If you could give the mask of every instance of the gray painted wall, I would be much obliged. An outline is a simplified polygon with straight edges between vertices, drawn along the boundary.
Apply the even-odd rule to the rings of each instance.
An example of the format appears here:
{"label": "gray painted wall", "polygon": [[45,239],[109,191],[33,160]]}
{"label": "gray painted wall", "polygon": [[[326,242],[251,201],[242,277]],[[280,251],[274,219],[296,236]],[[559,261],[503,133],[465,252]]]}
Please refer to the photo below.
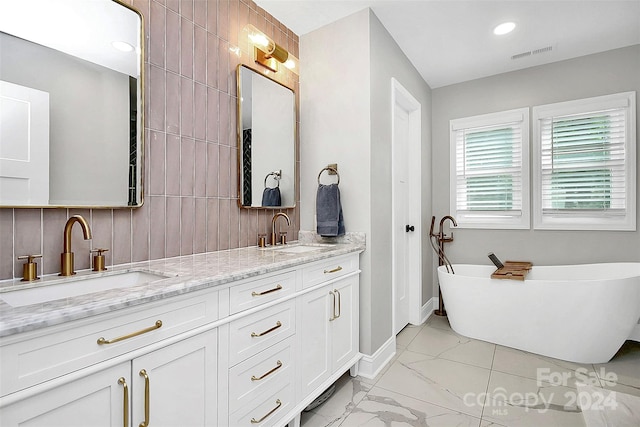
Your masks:
{"label": "gray painted wall", "polygon": [[[370,17],[371,55],[370,59],[371,79],[371,170],[372,193],[371,210],[375,213],[372,217],[372,226],[371,245],[374,250],[372,256],[372,276],[378,278],[381,295],[386,295],[385,299],[378,299],[371,301],[380,305],[372,307],[375,314],[389,310],[389,303],[392,297],[392,271],[391,267],[392,253],[392,121],[391,79],[395,78],[421,105],[421,136],[422,140],[421,161],[421,222],[414,225],[422,240],[422,306],[432,297],[432,268],[431,253],[428,247],[428,230],[431,214],[431,176],[429,169],[431,162],[431,90],[372,11]],[[386,341],[392,334],[392,320],[390,312],[389,317],[375,316],[372,320],[373,330],[387,330]],[[374,349],[382,345],[384,341],[374,342]]]}
{"label": "gray painted wall", "polygon": [[[434,215],[439,218],[449,213],[449,120],[464,117],[522,107],[526,107],[628,91],[640,91],[640,44],[629,47],[508,73],[440,88],[433,90],[433,145],[432,160],[433,186],[432,190]],[[445,248],[452,263],[472,263],[491,264],[485,255],[492,250],[502,259],[529,260],[538,265],[576,264],[616,261],[640,261],[640,232],[574,231],[504,230],[483,230],[462,229],[454,231],[455,240]],[[640,109],[637,109],[637,124],[640,124]],[[640,167],[640,154],[636,159]]]}
{"label": "gray painted wall", "polygon": [[[337,163],[340,176],[340,188],[346,231],[365,232],[369,241],[371,230],[370,189],[370,121],[369,114],[370,92],[368,13],[358,13],[300,37],[300,61],[301,65],[300,84],[300,230],[316,230],[315,202],[318,172],[329,163]],[[363,352],[371,354],[371,280],[371,249],[367,248],[360,258],[361,268],[360,347]],[[325,173],[321,181],[326,184],[336,181]]]}
{"label": "gray painted wall", "polygon": [[[361,257],[360,318],[360,350],[366,354],[372,354],[392,336],[391,271],[391,78],[395,77],[422,104],[423,122],[423,216],[430,216],[430,176],[428,172],[430,135],[430,90],[371,10],[364,10],[301,37],[301,123],[301,230],[315,230],[315,199],[318,172],[329,163],[337,163],[341,179],[340,188],[347,231],[366,232],[367,248]],[[431,297],[431,263],[429,259],[425,273],[426,300]],[[331,182],[325,174],[323,182]]]}

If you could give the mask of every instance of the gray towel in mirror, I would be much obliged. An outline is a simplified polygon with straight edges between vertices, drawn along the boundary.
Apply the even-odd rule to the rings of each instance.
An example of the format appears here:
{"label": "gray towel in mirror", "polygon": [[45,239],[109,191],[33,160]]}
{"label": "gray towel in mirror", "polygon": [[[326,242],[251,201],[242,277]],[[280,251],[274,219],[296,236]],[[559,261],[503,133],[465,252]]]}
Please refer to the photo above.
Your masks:
{"label": "gray towel in mirror", "polygon": [[262,201],[262,206],[281,206],[281,196],[280,189],[277,187],[273,188],[265,188],[263,192]]}
{"label": "gray towel in mirror", "polygon": [[340,198],[340,192],[337,184],[323,185],[325,184],[319,184],[316,201],[317,233],[322,236],[329,237],[339,236],[345,234],[345,228],[341,203]]}

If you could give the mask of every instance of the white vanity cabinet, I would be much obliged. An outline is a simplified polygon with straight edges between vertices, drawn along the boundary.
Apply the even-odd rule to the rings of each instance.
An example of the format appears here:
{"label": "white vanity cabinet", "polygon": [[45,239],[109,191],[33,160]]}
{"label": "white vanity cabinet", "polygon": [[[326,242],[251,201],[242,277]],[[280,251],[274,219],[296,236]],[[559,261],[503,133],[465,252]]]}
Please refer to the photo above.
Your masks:
{"label": "white vanity cabinet", "polygon": [[131,388],[132,404],[131,426],[138,426],[145,420],[145,426],[164,427],[191,427],[215,425],[217,416],[217,331],[213,329],[137,358],[132,361],[132,384]]}
{"label": "white vanity cabinet", "polygon": [[[266,272],[176,296],[27,332],[17,333],[0,339],[0,426],[52,427],[56,426],[109,427],[117,426],[184,427],[232,426],[237,427],[280,427],[292,420],[299,421],[299,413],[328,386],[358,361],[359,251],[352,250],[337,256],[320,255],[303,262],[284,264]],[[268,252],[255,252],[257,259],[277,257]]]}
{"label": "white vanity cabinet", "polygon": [[[0,424],[4,427],[30,426],[39,427],[121,427],[125,425],[125,408],[130,402],[131,367],[130,363],[123,363],[118,365],[80,378],[58,387],[19,401],[0,410]],[[124,384],[128,385],[125,393]]]}
{"label": "white vanity cabinet", "polygon": [[7,427],[29,426],[34,427],[74,426],[83,427],[123,427],[143,424],[162,427],[215,425],[217,400],[216,362],[217,356],[217,331],[214,329],[98,372],[80,373],[78,379],[19,401],[0,410],[0,425]]}
{"label": "white vanity cabinet", "polygon": [[338,280],[307,293],[300,298],[298,307],[300,313],[299,332],[298,337],[300,353],[300,394],[304,396],[324,391],[320,387],[334,374],[338,373],[342,374],[349,366],[350,361],[358,354],[358,313],[358,275]]}

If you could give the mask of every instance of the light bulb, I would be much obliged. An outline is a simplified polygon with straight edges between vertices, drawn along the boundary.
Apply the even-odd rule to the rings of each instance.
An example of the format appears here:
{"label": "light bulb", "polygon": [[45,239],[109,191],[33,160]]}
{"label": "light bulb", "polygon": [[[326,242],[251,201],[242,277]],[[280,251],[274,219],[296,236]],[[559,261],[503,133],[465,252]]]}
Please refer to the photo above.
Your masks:
{"label": "light bulb", "polygon": [[505,22],[495,27],[493,31],[495,35],[504,35],[509,33],[515,29],[516,25],[515,23],[511,22]]}

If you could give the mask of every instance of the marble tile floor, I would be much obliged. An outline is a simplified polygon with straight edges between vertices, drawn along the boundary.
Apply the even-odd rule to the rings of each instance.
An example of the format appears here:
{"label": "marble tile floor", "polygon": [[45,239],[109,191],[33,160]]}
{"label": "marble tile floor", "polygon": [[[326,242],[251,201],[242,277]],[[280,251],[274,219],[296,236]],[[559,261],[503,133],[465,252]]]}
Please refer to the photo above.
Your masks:
{"label": "marble tile floor", "polygon": [[590,396],[581,396],[576,389],[579,382],[640,397],[640,343],[628,341],[610,363],[599,365],[582,365],[541,356],[460,336],[451,329],[446,318],[431,316],[425,324],[418,326],[408,325],[397,337],[397,352],[394,358],[377,377],[372,380],[360,377],[352,378],[347,373],[338,380],[335,394],[322,405],[302,415],[302,427],[403,426],[439,427],[462,426],[484,427],[493,426],[532,426],[586,427],[580,404],[603,405],[609,407],[616,402],[599,402],[595,396],[592,402],[585,402]]}

